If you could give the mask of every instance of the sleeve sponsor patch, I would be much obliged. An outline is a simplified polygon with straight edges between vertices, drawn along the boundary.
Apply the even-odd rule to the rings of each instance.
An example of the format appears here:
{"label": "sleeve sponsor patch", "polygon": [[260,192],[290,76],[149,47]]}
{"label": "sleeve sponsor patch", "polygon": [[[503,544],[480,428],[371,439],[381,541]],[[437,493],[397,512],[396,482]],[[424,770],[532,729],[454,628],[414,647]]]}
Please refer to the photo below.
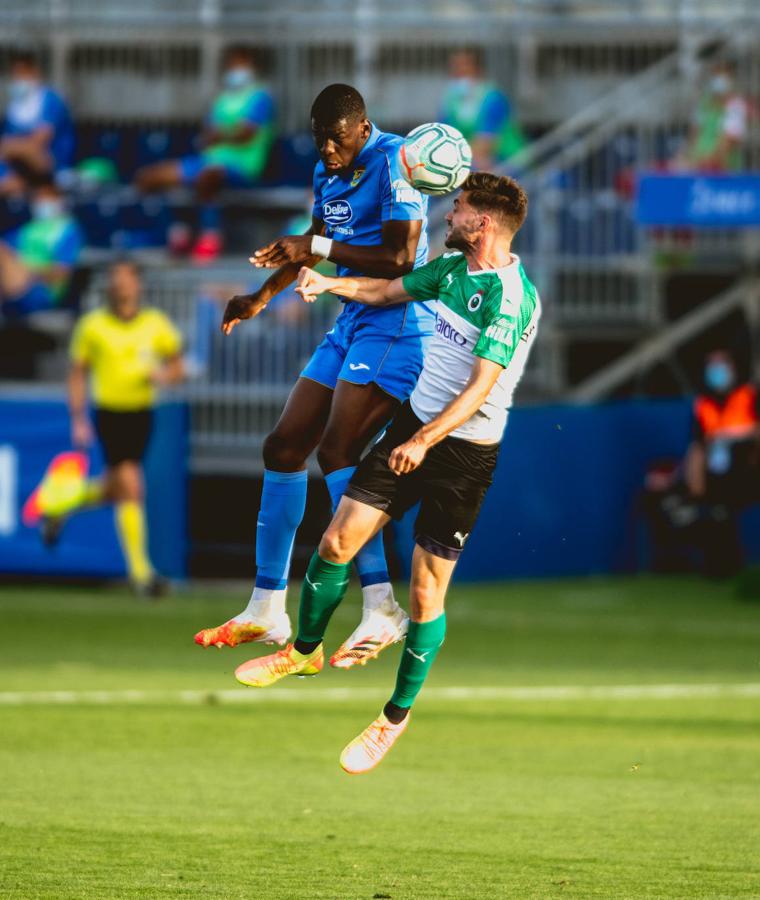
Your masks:
{"label": "sleeve sponsor patch", "polygon": [[517,325],[516,321],[508,322],[504,320],[499,320],[490,324],[485,331],[485,337],[491,340],[510,346],[513,341],[513,336]]}
{"label": "sleeve sponsor patch", "polygon": [[402,179],[395,180],[392,185],[394,202],[399,203],[422,203],[422,196],[419,192]]}

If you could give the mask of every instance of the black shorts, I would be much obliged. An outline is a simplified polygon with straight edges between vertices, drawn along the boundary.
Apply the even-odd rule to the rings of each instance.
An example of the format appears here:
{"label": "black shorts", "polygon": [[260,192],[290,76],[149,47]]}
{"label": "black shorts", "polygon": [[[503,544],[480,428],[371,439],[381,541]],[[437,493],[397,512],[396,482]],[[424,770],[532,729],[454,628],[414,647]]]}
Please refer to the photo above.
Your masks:
{"label": "black shorts", "polygon": [[421,504],[415,524],[415,542],[436,556],[451,560],[457,559],[476,521],[485,494],[492,481],[500,444],[482,445],[458,438],[448,437],[430,449],[420,467],[406,475],[396,476],[387,465],[392,450],[410,438],[423,424],[415,415],[407,401],[400,409],[383,437],[358,466],[346,491],[346,496],[387,513],[391,518],[398,519],[420,500]]}
{"label": "black shorts", "polygon": [[95,427],[108,467],[127,461],[141,462],[152,430],[153,418],[153,410],[123,411],[114,411],[103,409],[95,409]]}

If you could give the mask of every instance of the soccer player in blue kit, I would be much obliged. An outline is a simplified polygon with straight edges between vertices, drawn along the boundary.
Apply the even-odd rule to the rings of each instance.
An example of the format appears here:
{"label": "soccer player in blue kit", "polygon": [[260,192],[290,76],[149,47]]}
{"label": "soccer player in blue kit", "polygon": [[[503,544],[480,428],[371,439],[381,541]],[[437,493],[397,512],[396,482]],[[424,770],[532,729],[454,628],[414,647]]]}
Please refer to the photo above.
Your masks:
{"label": "soccer player in blue kit", "polygon": [[[251,599],[243,612],[218,627],[201,630],[194,638],[200,646],[233,646],[250,641],[286,644],[292,631],[285,605],[287,584],[294,538],[304,514],[307,488],[306,459],[315,448],[335,509],[366,446],[382,429],[413,390],[422,367],[424,346],[435,326],[435,314],[423,303],[379,309],[346,300],[342,311],[298,378],[275,428],[263,445],[265,472],[256,536],[257,573]],[[294,281],[301,266],[311,266],[325,257],[336,264],[338,274],[397,278],[427,261],[427,200],[403,180],[396,164],[401,137],[381,131],[369,121],[360,92],[348,85],[332,84],[317,96],[311,110],[311,128],[320,159],[314,170],[312,227],[303,235],[282,237],[253,254],[256,266],[277,269],[257,292],[229,300],[221,328],[228,335],[239,323],[260,313],[274,296]],[[343,668],[365,662],[405,636],[409,620],[393,596],[380,532],[362,548],[355,560],[364,596],[361,623],[330,659],[332,665]]]}

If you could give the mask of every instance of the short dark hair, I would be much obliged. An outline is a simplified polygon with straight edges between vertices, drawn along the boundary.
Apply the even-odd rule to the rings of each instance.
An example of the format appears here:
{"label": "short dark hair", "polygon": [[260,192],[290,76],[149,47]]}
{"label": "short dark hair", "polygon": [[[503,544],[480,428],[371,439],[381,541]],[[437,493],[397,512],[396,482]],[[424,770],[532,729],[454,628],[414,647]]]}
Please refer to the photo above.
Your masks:
{"label": "short dark hair", "polygon": [[311,110],[311,118],[320,125],[331,125],[343,119],[353,122],[366,118],[366,106],[363,98],[356,88],[346,84],[336,83],[330,85],[323,89],[313,102]]}
{"label": "short dark hair", "polygon": [[10,66],[23,65],[32,68],[40,69],[41,65],[39,57],[36,52],[28,48],[18,48],[12,52],[10,59]]}
{"label": "short dark hair", "polygon": [[54,176],[51,172],[41,171],[32,167],[25,160],[18,160],[13,162],[13,168],[15,172],[23,181],[28,190],[36,190],[44,188],[51,188],[62,194],[60,186],[57,183]]}
{"label": "short dark hair", "polygon": [[525,192],[516,180],[508,176],[501,176],[486,172],[470,172],[460,189],[467,194],[467,202],[477,210],[494,214],[513,234],[517,232],[525,220],[528,209],[528,200]]}
{"label": "short dark hair", "polygon": [[134,256],[123,254],[112,259],[108,266],[108,270],[110,271],[116,268],[125,266],[131,269],[134,275],[141,279],[143,275],[143,267]]}
{"label": "short dark hair", "polygon": [[222,56],[222,64],[227,65],[231,59],[244,59],[248,61],[252,68],[256,68],[257,64],[257,54],[251,47],[243,44],[233,44],[226,47]]}

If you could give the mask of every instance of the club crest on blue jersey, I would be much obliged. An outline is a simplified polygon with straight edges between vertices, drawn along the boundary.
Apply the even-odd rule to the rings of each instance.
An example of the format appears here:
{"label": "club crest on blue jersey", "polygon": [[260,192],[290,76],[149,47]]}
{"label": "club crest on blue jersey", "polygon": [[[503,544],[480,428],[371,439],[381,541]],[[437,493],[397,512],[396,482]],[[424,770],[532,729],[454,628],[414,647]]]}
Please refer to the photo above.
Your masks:
{"label": "club crest on blue jersey", "polygon": [[358,166],[354,171],[350,183],[350,187],[355,187],[359,182],[366,171],[366,166]]}

